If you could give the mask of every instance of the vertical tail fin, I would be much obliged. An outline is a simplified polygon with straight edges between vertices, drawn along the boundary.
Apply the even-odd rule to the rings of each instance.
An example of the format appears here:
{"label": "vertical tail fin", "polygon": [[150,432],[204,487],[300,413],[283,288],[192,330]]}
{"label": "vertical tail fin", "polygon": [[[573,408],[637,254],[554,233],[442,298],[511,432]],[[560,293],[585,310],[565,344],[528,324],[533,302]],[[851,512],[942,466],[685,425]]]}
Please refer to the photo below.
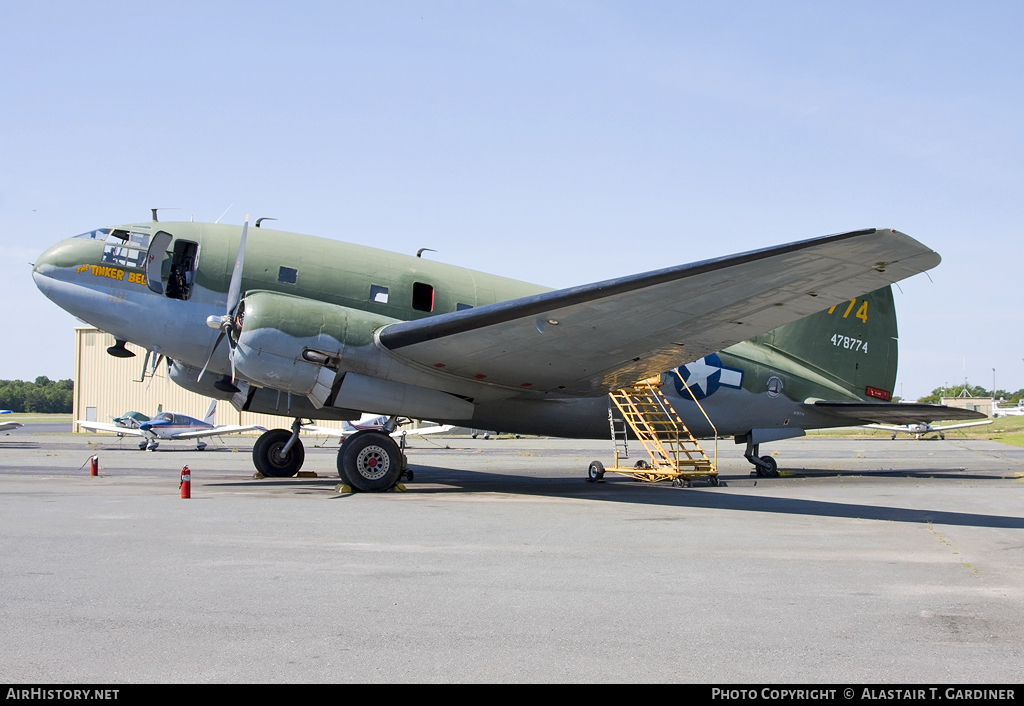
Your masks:
{"label": "vertical tail fin", "polygon": [[894,390],[898,360],[898,334],[896,312],[891,288],[887,286],[857,298],[839,303],[823,311],[774,330],[757,338],[757,342],[770,347],[838,383],[863,399],[890,399]]}
{"label": "vertical tail fin", "polygon": [[203,420],[207,424],[214,425],[214,420],[216,411],[217,401],[216,399],[211,399],[211,403]]}

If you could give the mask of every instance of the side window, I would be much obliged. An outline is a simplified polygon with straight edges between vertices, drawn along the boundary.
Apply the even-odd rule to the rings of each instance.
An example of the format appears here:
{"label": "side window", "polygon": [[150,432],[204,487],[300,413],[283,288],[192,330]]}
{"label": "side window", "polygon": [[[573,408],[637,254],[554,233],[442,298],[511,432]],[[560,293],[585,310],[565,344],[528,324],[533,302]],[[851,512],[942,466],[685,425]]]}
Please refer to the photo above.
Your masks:
{"label": "side window", "polygon": [[297,270],[289,267],[282,266],[279,268],[278,281],[283,283],[296,284],[297,280]]}
{"label": "side window", "polygon": [[412,305],[414,309],[421,311],[429,312],[433,310],[434,302],[434,289],[431,285],[418,282],[413,283],[413,294]]}
{"label": "side window", "polygon": [[371,284],[370,291],[369,301],[385,304],[388,304],[389,291],[387,287]]}

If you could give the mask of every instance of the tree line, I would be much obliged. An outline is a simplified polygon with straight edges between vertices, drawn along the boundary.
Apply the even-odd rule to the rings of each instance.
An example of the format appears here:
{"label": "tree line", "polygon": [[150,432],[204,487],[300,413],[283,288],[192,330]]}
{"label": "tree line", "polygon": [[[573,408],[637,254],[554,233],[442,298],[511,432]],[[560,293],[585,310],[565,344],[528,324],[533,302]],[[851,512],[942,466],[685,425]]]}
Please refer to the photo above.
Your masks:
{"label": "tree line", "polygon": [[17,380],[0,380],[0,409],[9,409],[15,412],[38,413],[61,413],[68,414],[72,413],[74,383],[71,379],[54,381],[45,376],[39,376],[32,382]]}

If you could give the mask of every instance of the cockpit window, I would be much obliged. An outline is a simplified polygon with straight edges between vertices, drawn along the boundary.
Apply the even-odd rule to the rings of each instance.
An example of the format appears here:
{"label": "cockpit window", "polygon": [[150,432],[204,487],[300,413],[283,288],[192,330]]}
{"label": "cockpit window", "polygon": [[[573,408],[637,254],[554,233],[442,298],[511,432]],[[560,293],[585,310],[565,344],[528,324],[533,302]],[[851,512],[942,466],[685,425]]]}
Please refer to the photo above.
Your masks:
{"label": "cockpit window", "polygon": [[102,262],[121,267],[142,268],[145,264],[150,237],[150,233],[133,230],[102,228],[73,236],[78,239],[89,239],[107,242],[102,257]]}
{"label": "cockpit window", "polygon": [[[105,228],[101,228],[73,236],[77,239],[88,239],[97,240],[143,248],[147,248],[149,243],[151,233],[138,230],[132,230]],[[133,226],[133,228],[138,228],[138,226]]]}
{"label": "cockpit window", "polygon": [[82,239],[106,240],[107,236],[111,233],[111,229],[107,228],[102,228],[77,235],[73,238]]}

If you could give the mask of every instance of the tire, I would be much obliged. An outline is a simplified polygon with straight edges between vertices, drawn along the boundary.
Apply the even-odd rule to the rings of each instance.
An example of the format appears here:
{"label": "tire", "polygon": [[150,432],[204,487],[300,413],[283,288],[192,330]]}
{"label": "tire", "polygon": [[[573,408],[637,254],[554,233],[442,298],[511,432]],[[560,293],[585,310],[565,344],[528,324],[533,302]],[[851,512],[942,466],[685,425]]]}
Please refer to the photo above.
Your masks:
{"label": "tire", "polygon": [[758,466],[757,469],[757,474],[762,477],[777,477],[779,476],[777,463],[773,457],[767,455],[760,458],[760,460],[768,467]]}
{"label": "tire", "polygon": [[364,430],[347,438],[339,451],[337,464],[340,477],[355,489],[365,492],[382,492],[391,489],[400,479],[404,471],[404,459],[401,451],[391,436],[372,430]]}
{"label": "tire", "polygon": [[640,459],[634,464],[634,469],[641,470],[649,470],[651,467],[650,463],[646,460]]}
{"label": "tire", "polygon": [[294,476],[302,467],[304,460],[304,448],[300,438],[294,443],[287,456],[282,457],[280,453],[293,433],[289,430],[281,429],[275,429],[266,432],[259,437],[253,449],[253,463],[257,470],[265,477],[283,478]]}
{"label": "tire", "polygon": [[588,468],[587,481],[592,483],[603,480],[605,473],[604,465],[598,461],[593,461]]}
{"label": "tire", "polygon": [[712,487],[719,487],[720,483],[719,477],[716,475],[708,476],[709,482]]}

